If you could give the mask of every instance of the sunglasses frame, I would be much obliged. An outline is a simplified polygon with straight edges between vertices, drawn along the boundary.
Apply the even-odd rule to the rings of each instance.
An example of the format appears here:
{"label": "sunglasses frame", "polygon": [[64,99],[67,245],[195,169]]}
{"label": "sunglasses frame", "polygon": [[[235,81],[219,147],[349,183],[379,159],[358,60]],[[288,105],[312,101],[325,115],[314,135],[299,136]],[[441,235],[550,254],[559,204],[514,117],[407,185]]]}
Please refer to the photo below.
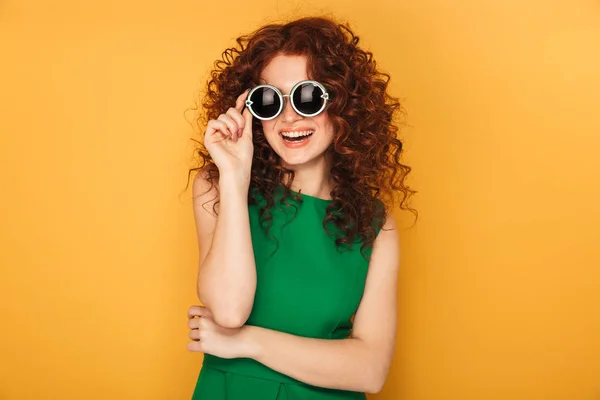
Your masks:
{"label": "sunglasses frame", "polygon": [[[329,100],[329,94],[322,84],[313,80],[303,80],[294,85],[289,95],[285,95],[276,87],[270,84],[261,84],[254,87],[250,90],[246,98],[245,103],[247,107],[253,116],[261,120],[272,120],[281,114],[284,104],[284,98],[288,96],[291,104],[296,113],[305,117],[313,117],[323,112]],[[320,88],[323,93],[320,97],[324,99],[323,105],[317,112],[310,114],[306,114],[299,111],[296,107],[293,101],[293,96],[296,89],[305,83],[310,83]],[[266,87],[267,87],[275,91],[279,98],[280,102],[280,107],[276,114],[272,117],[268,118],[260,117],[253,111],[251,107],[253,103],[250,98],[255,90]]]}

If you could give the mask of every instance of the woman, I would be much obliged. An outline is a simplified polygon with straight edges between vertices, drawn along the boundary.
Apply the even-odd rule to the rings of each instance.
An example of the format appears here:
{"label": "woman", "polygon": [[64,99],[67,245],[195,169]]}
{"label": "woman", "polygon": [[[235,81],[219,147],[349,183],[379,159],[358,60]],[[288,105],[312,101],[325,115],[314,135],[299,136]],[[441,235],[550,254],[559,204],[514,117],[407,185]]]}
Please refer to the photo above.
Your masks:
{"label": "woman", "polygon": [[399,254],[398,234],[387,204],[394,203],[394,193],[403,194],[400,209],[413,192],[403,182],[410,169],[399,161],[402,146],[391,119],[401,105],[386,93],[389,75],[378,72],[370,53],[358,48],[358,39],[349,28],[326,18],[304,18],[284,24],[270,24],[236,40],[240,48],[227,49],[213,71],[204,102],[206,129],[203,143],[197,151],[203,161],[193,182],[194,210],[200,252],[197,291],[203,306],[191,306],[188,312],[189,350],[206,354],[193,396],[194,400],[361,399],[382,389],[391,363],[395,343]]}

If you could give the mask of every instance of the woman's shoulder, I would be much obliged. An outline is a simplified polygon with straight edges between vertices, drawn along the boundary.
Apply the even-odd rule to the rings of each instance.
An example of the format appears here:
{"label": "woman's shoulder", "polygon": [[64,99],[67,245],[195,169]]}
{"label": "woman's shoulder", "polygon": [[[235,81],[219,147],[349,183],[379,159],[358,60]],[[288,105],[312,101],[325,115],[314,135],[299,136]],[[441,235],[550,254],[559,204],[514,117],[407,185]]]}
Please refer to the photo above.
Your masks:
{"label": "woman's shoulder", "polygon": [[380,198],[373,197],[373,217],[372,224],[376,231],[377,235],[384,224],[385,224],[388,213],[387,208],[384,202]]}
{"label": "woman's shoulder", "polygon": [[218,170],[214,164],[208,164],[198,169],[192,184],[192,195],[194,202],[205,204],[203,203],[209,202],[211,205],[219,200],[219,193],[218,189],[219,179]]}

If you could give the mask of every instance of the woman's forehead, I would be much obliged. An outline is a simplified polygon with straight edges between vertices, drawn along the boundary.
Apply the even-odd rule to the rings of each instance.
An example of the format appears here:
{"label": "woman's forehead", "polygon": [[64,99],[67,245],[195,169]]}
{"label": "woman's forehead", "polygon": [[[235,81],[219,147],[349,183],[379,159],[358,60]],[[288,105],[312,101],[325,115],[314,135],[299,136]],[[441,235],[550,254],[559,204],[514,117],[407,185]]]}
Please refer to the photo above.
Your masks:
{"label": "woman's forehead", "polygon": [[265,67],[261,73],[260,78],[261,83],[266,83],[277,87],[281,90],[290,90],[294,85],[300,81],[308,79],[307,73],[306,56],[299,56],[279,55],[272,59]]}

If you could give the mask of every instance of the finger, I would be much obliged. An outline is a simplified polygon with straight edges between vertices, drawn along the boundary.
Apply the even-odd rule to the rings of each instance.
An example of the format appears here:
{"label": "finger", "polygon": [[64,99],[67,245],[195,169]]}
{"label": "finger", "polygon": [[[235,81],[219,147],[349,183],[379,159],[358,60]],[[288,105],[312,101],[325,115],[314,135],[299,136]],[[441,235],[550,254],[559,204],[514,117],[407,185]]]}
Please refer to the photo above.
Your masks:
{"label": "finger", "polygon": [[204,343],[201,341],[194,341],[187,344],[187,348],[189,351],[198,352],[203,352],[204,354]]}
{"label": "finger", "polygon": [[206,316],[210,313],[206,307],[198,305],[192,305],[188,310],[188,318],[193,318],[196,316],[200,317],[205,316]]}
{"label": "finger", "polygon": [[227,125],[228,129],[232,134],[232,139],[236,139],[239,128],[236,122],[229,116],[225,114],[221,114],[217,119],[223,122]]}
{"label": "finger", "polygon": [[200,328],[200,324],[201,318],[197,318],[191,317],[193,318],[189,318],[188,321],[187,325],[189,329],[196,329]]}
{"label": "finger", "polygon": [[244,124],[244,128],[242,132],[242,136],[247,136],[251,141],[252,137],[252,121],[253,119],[252,115],[248,109],[247,107],[243,112],[243,116],[245,121]]}
{"label": "finger", "polygon": [[200,332],[198,329],[194,329],[189,331],[188,336],[191,340],[199,341],[200,339]]}
{"label": "finger", "polygon": [[238,131],[236,132],[238,137],[240,136],[245,124],[245,122],[244,118],[240,112],[236,109],[232,107],[225,113],[230,117],[236,122]]}
{"label": "finger", "polygon": [[246,89],[244,92],[239,95],[236,101],[235,109],[237,109],[241,114],[242,110],[242,109],[245,103],[246,97],[250,89]]}
{"label": "finger", "polygon": [[231,137],[232,133],[233,132],[230,132],[227,126],[223,121],[217,120],[210,120],[208,124],[216,131],[217,131],[222,134],[224,138]]}

